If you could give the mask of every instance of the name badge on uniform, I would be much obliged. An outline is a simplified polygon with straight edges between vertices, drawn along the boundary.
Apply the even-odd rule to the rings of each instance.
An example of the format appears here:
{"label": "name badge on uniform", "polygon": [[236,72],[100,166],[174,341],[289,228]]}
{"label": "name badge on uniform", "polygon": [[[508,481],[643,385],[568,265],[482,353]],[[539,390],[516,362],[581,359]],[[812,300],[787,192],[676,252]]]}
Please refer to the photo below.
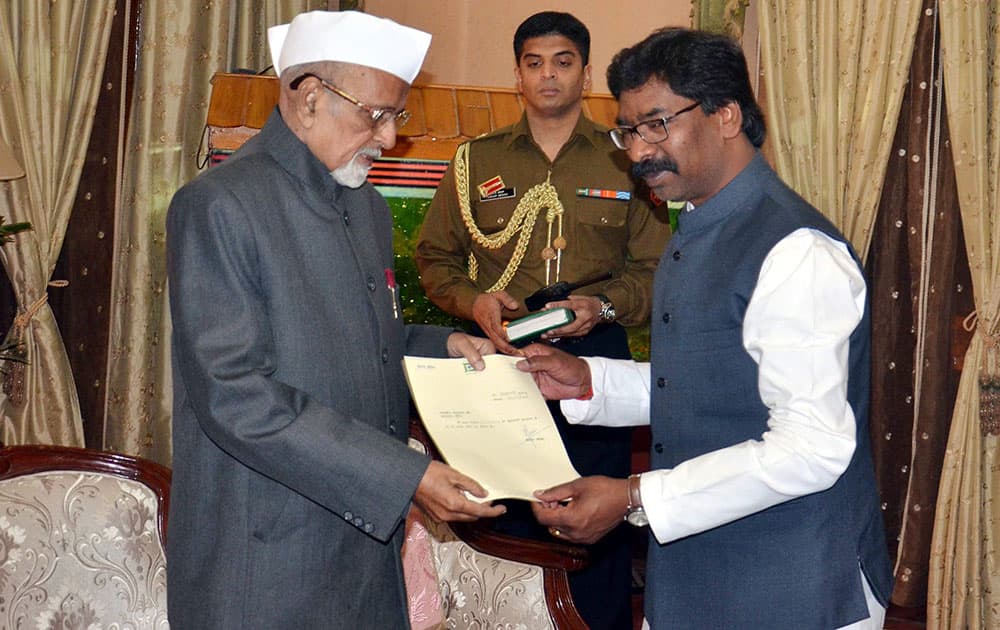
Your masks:
{"label": "name badge on uniform", "polygon": [[628,191],[594,188],[576,188],[576,195],[579,197],[584,197],[612,199],[627,201],[631,200],[631,193]]}
{"label": "name badge on uniform", "polygon": [[509,198],[516,196],[516,189],[513,187],[506,187],[501,176],[498,175],[478,185],[477,187],[480,194],[480,202],[500,199]]}

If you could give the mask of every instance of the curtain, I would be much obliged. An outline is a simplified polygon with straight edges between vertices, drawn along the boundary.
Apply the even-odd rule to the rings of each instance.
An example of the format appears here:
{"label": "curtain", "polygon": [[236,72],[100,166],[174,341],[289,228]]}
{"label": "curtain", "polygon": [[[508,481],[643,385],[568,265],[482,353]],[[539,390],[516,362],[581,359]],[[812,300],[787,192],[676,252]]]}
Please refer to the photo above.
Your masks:
{"label": "curtain", "polygon": [[243,68],[262,70],[271,64],[266,41],[266,27],[287,22],[301,11],[326,8],[326,0],[229,0],[210,2],[190,2],[186,0],[143,0],[138,65],[121,176],[122,190],[116,235],[109,357],[108,395],[103,448],[142,456],[169,466],[171,461],[171,411],[172,389],[169,352],[170,327],[165,268],[165,214],[174,191],[195,176],[214,73]]}
{"label": "curtain", "polygon": [[8,0],[0,4],[0,129],[12,145],[27,174],[24,179],[5,185],[0,196],[0,214],[12,221],[30,221],[34,227],[0,250],[0,257],[14,289],[18,313],[5,341],[17,344],[26,363],[6,362],[1,403],[3,424],[0,439],[4,444],[41,443],[83,446],[83,432],[78,397],[64,346],[47,299],[47,290],[62,244],[78,185],[100,86],[114,10],[114,0]]}
{"label": "curtain", "polygon": [[887,169],[872,243],[867,262],[872,310],[872,388],[870,416],[874,463],[880,490],[887,537],[896,553],[892,602],[900,607],[923,610],[926,606],[930,550],[941,470],[962,369],[961,362],[970,337],[959,324],[973,308],[972,285],[965,249],[941,76],[937,0],[923,0],[910,72]]}
{"label": "curtain", "polygon": [[692,23],[695,28],[728,35],[738,41],[742,39],[745,14],[751,0],[692,0]]}
{"label": "curtain", "polygon": [[898,0],[891,11],[878,0],[762,0],[759,9],[762,68],[768,90],[764,104],[777,170],[787,183],[832,220],[851,241],[862,258],[867,256],[873,223],[908,70],[921,0]]}
{"label": "curtain", "polygon": [[1000,627],[1000,568],[995,557],[1000,536],[1000,505],[995,499],[1000,491],[1000,466],[997,462],[1000,414],[1000,265],[1000,159],[1000,6],[993,0],[940,0],[942,64],[958,192],[977,315],[968,322],[974,333],[965,360],[942,472],[932,543],[927,628],[966,628],[976,630]]}

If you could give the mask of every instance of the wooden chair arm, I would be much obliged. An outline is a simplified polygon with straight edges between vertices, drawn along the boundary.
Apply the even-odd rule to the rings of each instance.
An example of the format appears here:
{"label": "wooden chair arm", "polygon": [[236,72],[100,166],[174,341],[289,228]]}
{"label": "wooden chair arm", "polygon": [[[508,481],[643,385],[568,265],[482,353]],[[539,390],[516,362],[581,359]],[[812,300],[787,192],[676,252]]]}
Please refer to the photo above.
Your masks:
{"label": "wooden chair arm", "polygon": [[490,520],[470,523],[450,523],[451,528],[462,540],[479,552],[509,560],[537,565],[547,569],[556,569],[571,572],[584,568],[589,563],[589,555],[585,547],[557,541],[540,541],[501,534],[490,529]]}

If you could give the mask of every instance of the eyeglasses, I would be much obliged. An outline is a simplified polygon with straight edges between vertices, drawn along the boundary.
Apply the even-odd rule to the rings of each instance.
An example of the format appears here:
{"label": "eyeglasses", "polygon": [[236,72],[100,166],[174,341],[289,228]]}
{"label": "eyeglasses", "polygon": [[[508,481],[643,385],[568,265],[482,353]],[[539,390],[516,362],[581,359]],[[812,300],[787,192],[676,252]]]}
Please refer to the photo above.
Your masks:
{"label": "eyeglasses", "polygon": [[637,136],[647,143],[654,144],[665,141],[668,137],[668,124],[677,117],[700,106],[701,102],[696,102],[676,112],[672,115],[644,121],[638,123],[634,126],[623,126],[612,128],[609,132],[610,137],[617,148],[621,150],[628,150],[633,143],[635,137]]}
{"label": "eyeglasses", "polygon": [[394,121],[397,128],[403,127],[410,118],[412,113],[405,109],[397,110],[390,108],[380,108],[367,105],[318,76],[311,73],[306,73],[293,80],[288,86],[295,91],[303,80],[310,77],[317,79],[324,88],[346,100],[364,111],[370,116],[373,129],[377,130]]}

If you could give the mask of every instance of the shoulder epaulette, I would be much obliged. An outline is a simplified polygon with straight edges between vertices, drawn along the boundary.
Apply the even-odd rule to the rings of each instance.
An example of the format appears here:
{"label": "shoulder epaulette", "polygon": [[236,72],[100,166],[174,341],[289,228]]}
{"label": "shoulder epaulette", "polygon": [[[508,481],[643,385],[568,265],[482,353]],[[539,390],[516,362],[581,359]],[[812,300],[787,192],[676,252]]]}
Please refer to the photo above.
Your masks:
{"label": "shoulder epaulette", "polygon": [[475,142],[481,140],[493,138],[505,135],[511,132],[515,125],[508,125],[479,135],[469,140],[468,142]]}

